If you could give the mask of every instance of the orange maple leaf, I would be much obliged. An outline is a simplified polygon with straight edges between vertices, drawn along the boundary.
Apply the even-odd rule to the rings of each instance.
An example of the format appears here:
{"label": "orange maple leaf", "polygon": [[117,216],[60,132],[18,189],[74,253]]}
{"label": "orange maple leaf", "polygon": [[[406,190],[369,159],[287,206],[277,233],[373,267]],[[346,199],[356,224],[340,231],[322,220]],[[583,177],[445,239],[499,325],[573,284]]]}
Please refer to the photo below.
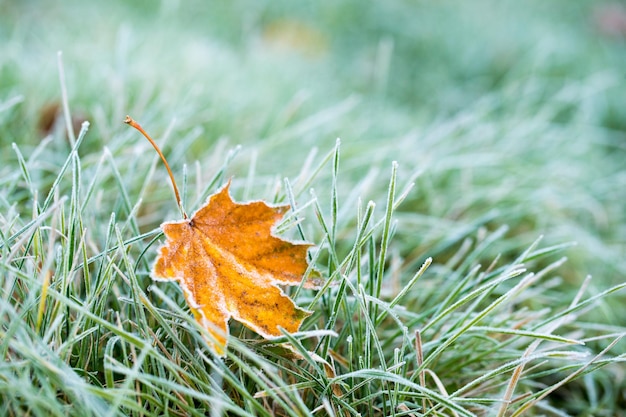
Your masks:
{"label": "orange maple leaf", "polygon": [[206,327],[215,340],[212,344],[217,354],[223,354],[227,343],[228,319],[232,317],[266,338],[281,336],[281,327],[290,332],[295,332],[310,312],[297,307],[276,284],[299,285],[308,267],[307,257],[308,243],[293,243],[272,235],[271,229],[290,207],[286,205],[272,206],[260,201],[243,204],[234,202],[228,194],[230,182],[210,198],[190,219],[163,223],[161,227],[167,238],[166,244],[161,247],[153,269],[152,278],[158,280],[177,280],[183,288],[187,301],[200,323]]}
{"label": "orange maple leaf", "polygon": [[[272,235],[272,228],[290,208],[289,204],[272,206],[260,201],[236,204],[229,195],[230,181],[220,190],[208,198],[207,202],[190,219],[182,209],[180,195],[171,170],[163,154],[157,145],[141,126],[128,115],[124,122],[140,131],[153,146],[163,161],[170,177],[177,202],[183,214],[184,220],[163,223],[161,227],[167,238],[165,245],[161,246],[152,271],[152,278],[156,280],[177,280],[183,289],[186,299],[198,322],[206,328],[211,336],[209,344],[218,355],[224,355],[228,339],[228,320],[232,317],[266,338],[281,336],[281,327],[289,332],[297,332],[303,320],[312,313],[298,307],[282,291],[277,285],[300,285],[308,268],[307,251],[311,244],[302,242],[291,242]],[[314,280],[307,280],[302,284],[307,288],[317,288],[320,284]]]}

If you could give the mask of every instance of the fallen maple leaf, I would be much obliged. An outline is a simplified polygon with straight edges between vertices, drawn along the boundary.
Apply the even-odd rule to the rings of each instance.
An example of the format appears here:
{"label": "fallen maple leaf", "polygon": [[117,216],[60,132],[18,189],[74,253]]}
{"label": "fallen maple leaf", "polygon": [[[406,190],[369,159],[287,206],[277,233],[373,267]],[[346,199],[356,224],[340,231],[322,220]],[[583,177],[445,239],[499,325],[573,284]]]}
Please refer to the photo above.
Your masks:
{"label": "fallen maple leaf", "polygon": [[[297,332],[303,320],[312,313],[298,307],[282,291],[277,285],[300,285],[308,267],[307,252],[311,244],[284,240],[272,234],[272,228],[291,207],[287,205],[271,206],[260,200],[243,204],[234,202],[229,193],[230,182],[209,198],[206,203],[190,219],[184,214],[184,220],[163,223],[161,227],[168,240],[160,249],[152,271],[152,278],[156,280],[177,280],[183,289],[186,299],[198,322],[207,329],[212,337],[209,343],[218,355],[224,355],[228,339],[228,320],[232,317],[266,338],[281,336],[281,327],[289,332]],[[156,145],[136,122],[128,117],[125,122],[141,131],[162,156]],[[317,287],[314,281],[306,281],[304,287],[311,288]],[[175,194],[180,207],[179,194],[172,176]]]}
{"label": "fallen maple leaf", "polygon": [[153,279],[178,280],[184,290],[187,301],[201,324],[206,327],[215,339],[214,347],[218,354],[222,354],[227,343],[228,319],[232,317],[266,338],[281,336],[281,327],[290,332],[297,332],[303,320],[311,313],[296,306],[276,284],[299,285],[308,266],[306,259],[308,249],[311,245],[304,243],[293,243],[271,235],[271,228],[289,208],[289,206],[270,206],[261,201],[244,204],[235,203],[230,197],[228,184],[208,199],[207,203],[189,219],[163,223],[161,227],[168,240],[160,249],[152,274]]}

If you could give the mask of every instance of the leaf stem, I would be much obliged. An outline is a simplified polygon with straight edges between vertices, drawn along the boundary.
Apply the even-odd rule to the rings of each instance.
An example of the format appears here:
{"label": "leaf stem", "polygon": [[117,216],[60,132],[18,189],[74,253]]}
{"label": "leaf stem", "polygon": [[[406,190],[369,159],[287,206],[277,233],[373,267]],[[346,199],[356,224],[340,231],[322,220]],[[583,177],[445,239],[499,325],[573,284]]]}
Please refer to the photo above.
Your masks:
{"label": "leaf stem", "polygon": [[149,141],[156,151],[162,160],[168,172],[173,188],[178,206],[186,220],[188,217],[182,206],[182,204],[178,188],[172,172],[168,163],[165,157],[160,149],[156,143],[149,135],[141,126],[141,125],[129,116],[127,115],[124,122],[137,130]]}

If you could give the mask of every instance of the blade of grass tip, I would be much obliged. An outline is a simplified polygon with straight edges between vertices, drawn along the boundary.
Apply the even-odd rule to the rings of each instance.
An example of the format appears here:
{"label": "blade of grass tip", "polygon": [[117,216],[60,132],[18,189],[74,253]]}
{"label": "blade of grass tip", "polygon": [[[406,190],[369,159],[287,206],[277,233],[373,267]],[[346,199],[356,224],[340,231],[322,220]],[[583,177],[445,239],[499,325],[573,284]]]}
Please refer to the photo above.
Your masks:
{"label": "blade of grass tip", "polygon": [[25,98],[23,95],[17,95],[9,99],[4,102],[0,103],[0,113],[1,113],[8,110],[17,105],[23,102]]}
{"label": "blade of grass tip", "polygon": [[[293,194],[293,190],[290,183],[289,179],[285,177],[283,181],[284,182],[285,192],[287,199],[295,218],[295,222],[298,233],[302,241],[307,241],[305,234],[300,221],[297,216],[296,209],[296,203],[295,198]],[[308,253],[309,261],[311,256]]]}
{"label": "blade of grass tip", "polygon": [[144,261],[144,267],[149,270],[149,265],[147,264],[147,260],[144,260],[144,256],[152,246],[153,245],[163,236],[163,232],[162,232],[155,235],[142,249],[138,256],[133,270],[136,272],[138,267],[139,267],[140,262]]}
{"label": "blade of grass tip", "polygon": [[243,200],[247,202],[250,198],[250,193],[253,188],[255,178],[256,174],[256,168],[258,156],[258,151],[255,149],[253,149],[251,154],[250,159],[248,170],[248,175],[247,175],[243,192]]}
{"label": "blade of grass tip", "polygon": [[469,268],[472,264],[476,263],[479,257],[492,245],[499,240],[504,237],[509,230],[509,228],[507,225],[503,225],[493,232],[488,234],[485,238],[481,240],[472,252],[467,256],[466,256],[458,269],[462,269]]}
{"label": "blade of grass tip", "polygon": [[375,203],[372,201],[368,201],[365,212],[362,217],[361,221],[357,223],[359,225],[351,251],[341,265],[341,269],[347,271],[351,271],[355,265],[360,264],[360,259],[359,252],[363,245],[369,241],[363,238],[368,234],[367,231],[369,225],[372,218],[375,207]]}
{"label": "blade of grass tip", "polygon": [[86,208],[88,207],[94,192],[98,178],[99,178],[102,167],[106,157],[104,152],[99,159],[98,163],[95,170],[91,176],[91,179],[84,195],[81,208],[80,209],[81,213],[84,213]]}
{"label": "blade of grass tip", "polygon": [[331,224],[329,241],[332,246],[336,246],[337,219],[338,207],[338,194],[337,185],[339,165],[340,155],[340,139],[336,139],[335,152],[333,159],[331,190]]}
{"label": "blade of grass tip", "polygon": [[75,250],[78,218],[77,217],[78,208],[80,205],[78,201],[80,192],[80,165],[78,153],[74,153],[72,160],[72,187],[70,196],[69,220],[67,223],[68,230],[65,232],[67,237],[66,264],[69,273],[73,262]]}
{"label": "blade of grass tip", "polygon": [[[395,193],[398,164],[395,160],[392,163],[392,171],[388,189],[387,203],[383,228],[382,233],[376,276],[375,293],[371,295],[379,299],[382,288],[382,282],[385,270],[385,265],[389,241],[390,237],[391,221],[394,208]],[[375,322],[378,315],[378,308],[375,304],[374,306],[370,306],[371,310],[371,320]]]}
{"label": "blade of grass tip", "polygon": [[76,143],[76,138],[73,126],[69,107],[69,103],[66,83],[62,57],[62,51],[57,51],[57,63],[59,74],[59,78],[61,90],[63,111],[65,120],[66,128],[69,140],[72,147],[74,147]]}
{"label": "blade of grass tip", "polygon": [[[106,231],[106,235],[104,241],[104,250],[100,253],[105,254],[109,252],[111,243],[115,225],[116,223],[116,217],[115,212],[111,212],[110,219]],[[95,276],[98,277],[102,277],[105,264],[107,260],[103,255],[102,258],[102,262],[99,263]],[[88,269],[88,265],[90,264],[90,260],[87,260],[87,262],[81,266],[85,269]],[[104,280],[99,280],[98,283],[100,283]]]}
{"label": "blade of grass tip", "polygon": [[578,304],[582,298],[583,295],[586,291],[591,281],[592,277],[589,275],[587,275],[580,287],[575,296],[570,304],[570,306],[574,306]]}
{"label": "blade of grass tip", "polygon": [[[400,302],[403,297],[410,291],[418,280],[424,273],[429,266],[430,266],[432,262],[432,258],[428,257],[425,261],[422,266],[403,288],[389,304],[389,309],[391,309]],[[384,311],[378,317],[376,321],[378,327],[386,315]]]}
{"label": "blade of grass tip", "polygon": [[73,158],[73,154],[77,152],[85,137],[89,127],[89,122],[83,122],[81,130],[79,136],[71,150],[62,167],[54,181],[42,206],[41,211],[45,211],[53,200],[58,187],[65,173],[69,167],[72,162]]}
{"label": "blade of grass tip", "polygon": [[224,159],[224,163],[222,165],[212,178],[207,184],[199,195],[198,198],[192,207],[197,207],[204,203],[208,197],[212,192],[218,183],[222,181],[225,173],[230,164],[241,150],[242,149],[241,145],[237,145],[237,146],[229,151]]}
{"label": "blade of grass tip", "polygon": [[33,186],[29,171],[25,160],[16,143],[12,143],[12,147],[18,159],[18,163],[20,167],[24,180],[26,183],[30,192],[31,196],[35,196],[35,190]]}
{"label": "blade of grass tip", "polygon": [[109,149],[105,146],[104,151],[108,158],[115,179],[122,198],[123,205],[128,215],[128,221],[131,227],[131,230],[134,235],[138,235],[140,232],[135,218],[131,214],[133,211],[133,206],[131,203],[129,195],[126,188],[126,183],[123,179],[118,169],[116,164],[115,159]]}
{"label": "blade of grass tip", "polygon": [[[303,277],[300,283],[293,291],[293,299],[297,299],[300,292],[305,286],[307,282],[311,281],[318,285],[320,291],[323,290],[327,283],[322,279],[319,278],[319,270],[318,272],[315,266],[317,263],[321,254],[321,250],[316,250],[308,255],[309,264],[303,275]],[[313,302],[311,305],[315,305]]]}
{"label": "blade of grass tip", "polygon": [[[396,324],[398,328],[398,332],[403,336],[403,342],[407,342],[409,340],[408,335],[408,327],[406,327],[398,315],[394,311],[390,309],[388,303],[380,299],[371,296],[365,293],[365,299],[369,302],[379,306],[384,311],[380,314],[385,314],[385,316],[389,316]],[[395,338],[394,340],[388,339],[390,344],[396,343]]]}
{"label": "blade of grass tip", "polygon": [[81,125],[81,130],[80,128],[79,135],[77,141],[78,143],[78,140],[82,141],[84,137],[87,133],[89,129],[90,125],[90,122],[88,121],[83,121]]}
{"label": "blade of grass tip", "polygon": [[105,379],[105,387],[108,387],[110,389],[115,389],[116,386],[113,368],[107,364],[109,364],[108,358],[115,358],[114,349],[116,344],[121,341],[121,336],[111,336],[107,341],[104,350],[104,369],[103,371]]}
{"label": "blade of grass tip", "polygon": [[[332,287],[338,273],[336,270],[335,273],[329,275],[324,282],[320,289],[318,290],[306,309],[310,311],[316,306],[321,298],[327,295],[327,291]],[[323,240],[320,242],[319,247],[321,248],[325,246],[327,242],[327,235],[325,235]],[[319,257],[321,253],[321,249],[317,249],[315,257],[315,261]],[[312,262],[310,265],[314,268],[315,263]]]}
{"label": "blade of grass tip", "polygon": [[432,263],[432,258],[428,257],[424,262],[422,266],[411,279],[407,284],[390,303],[390,308],[391,308],[398,304],[403,297],[408,293],[415,284],[419,278],[423,275],[426,270]]}
{"label": "blade of grass tip", "polygon": [[296,197],[300,197],[304,191],[309,189],[311,185],[314,180],[320,173],[326,165],[331,160],[334,155],[335,151],[333,150],[328,152],[324,158],[320,162],[314,170],[308,177],[306,181],[301,179],[299,175],[296,184],[297,188],[295,194]]}
{"label": "blade of grass tip", "polygon": [[[357,200],[357,204],[356,206],[357,210],[356,219],[357,225],[361,225],[363,221],[362,205],[362,201],[360,197]],[[363,285],[362,273],[362,269],[361,262],[355,262],[356,270],[356,282],[357,286]],[[362,247],[358,246],[351,250],[351,254],[354,253],[354,259],[361,259],[362,255]],[[357,230],[361,228],[360,226]]]}
{"label": "blade of grass tip", "polygon": [[181,193],[181,205],[184,207],[187,200],[188,174],[188,169],[187,164],[183,164],[182,182]]}
{"label": "blade of grass tip", "polygon": [[369,274],[367,282],[365,283],[367,290],[368,294],[374,294],[375,279],[377,270],[376,269],[376,246],[373,231],[376,227],[376,225],[374,225],[370,231],[373,233],[368,233],[367,240],[367,244],[368,270]]}
{"label": "blade of grass tip", "polygon": [[327,235],[329,256],[328,271],[329,275],[332,275],[339,266],[340,265],[336,251],[336,247],[330,240],[330,231],[327,222],[324,217],[323,212],[320,205],[314,189],[310,189],[310,193],[314,202],[314,210],[318,221],[323,230],[326,237]]}
{"label": "blade of grass tip", "polygon": [[376,289],[376,293],[371,295],[379,298],[382,285],[382,279],[384,274],[387,248],[388,248],[390,230],[391,226],[391,221],[395,197],[396,180],[398,164],[395,160],[392,164],[392,172],[390,182],[388,188],[388,193],[385,217],[381,240],[381,244],[377,266],[376,282],[377,284]]}
{"label": "blade of grass tip", "polygon": [[555,245],[545,248],[536,250],[528,254],[526,258],[523,259],[523,262],[528,262],[532,260],[559,252],[577,245],[577,242],[567,242],[560,244]]}
{"label": "blade of grass tip", "polygon": [[534,253],[535,249],[543,239],[543,235],[540,235],[520,256],[519,255],[511,265],[516,265],[523,264],[525,259],[529,258],[529,254]]}

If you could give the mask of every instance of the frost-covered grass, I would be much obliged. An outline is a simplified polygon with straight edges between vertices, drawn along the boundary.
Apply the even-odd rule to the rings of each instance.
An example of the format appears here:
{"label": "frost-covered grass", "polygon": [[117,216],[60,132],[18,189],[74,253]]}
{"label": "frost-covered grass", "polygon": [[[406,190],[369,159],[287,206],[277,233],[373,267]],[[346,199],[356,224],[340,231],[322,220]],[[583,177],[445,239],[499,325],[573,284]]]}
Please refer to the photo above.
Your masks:
{"label": "frost-covered grass", "polygon": [[[282,2],[183,3],[90,5],[76,2],[53,6],[33,2],[1,3],[0,32],[0,415],[457,415],[620,415],[626,407],[624,371],[626,209],[624,39],[602,37],[591,16],[599,2],[529,2],[496,6],[490,2],[419,4],[398,1],[374,4],[345,0],[305,6]],[[127,113],[142,123],[163,148],[181,187],[184,205],[190,213],[231,176],[234,198],[289,202],[295,208],[280,228],[283,235],[313,242],[312,261],[328,282],[320,291],[290,290],[297,304],[314,312],[299,332],[270,343],[234,322],[226,359],[213,357],[176,283],[154,283],[148,276],[161,237],[159,223],[180,217],[164,168],[148,143],[121,122]],[[41,133],[37,124],[48,102],[67,109],[78,121],[69,134],[62,110],[53,129]]]}

